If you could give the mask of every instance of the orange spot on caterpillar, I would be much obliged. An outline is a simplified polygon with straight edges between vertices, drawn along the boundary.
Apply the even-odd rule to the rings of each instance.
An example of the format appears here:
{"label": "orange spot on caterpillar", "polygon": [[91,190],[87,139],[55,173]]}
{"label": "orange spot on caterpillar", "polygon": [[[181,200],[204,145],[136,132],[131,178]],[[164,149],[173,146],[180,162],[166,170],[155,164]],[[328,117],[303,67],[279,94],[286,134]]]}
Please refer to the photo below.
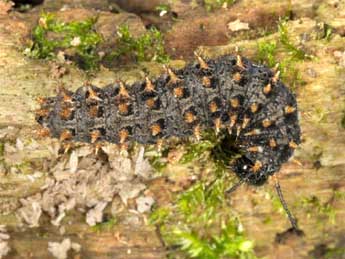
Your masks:
{"label": "orange spot on caterpillar", "polygon": [[196,117],[193,112],[189,111],[187,111],[184,116],[184,118],[185,122],[190,123],[194,122],[196,119]]}
{"label": "orange spot on caterpillar", "polygon": [[260,146],[252,146],[254,147],[249,147],[247,150],[250,152],[262,152],[263,150],[264,149]]}
{"label": "orange spot on caterpillar", "polygon": [[259,130],[261,129],[253,129],[253,130],[244,134],[246,136],[250,136],[259,135],[261,131]]}
{"label": "orange spot on caterpillar", "polygon": [[236,80],[234,81],[239,82],[240,81],[242,77],[240,73],[238,72],[236,72],[233,76],[233,80]]}
{"label": "orange spot on caterpillar", "polygon": [[165,67],[167,71],[169,76],[170,76],[170,80],[169,83],[173,83],[174,84],[178,82],[179,81],[180,81],[182,80],[178,78],[178,77],[169,67],[165,66]]}
{"label": "orange spot on caterpillar", "polygon": [[268,127],[272,125],[272,121],[271,121],[268,119],[264,119],[262,122],[263,127],[267,128]]}
{"label": "orange spot on caterpillar", "polygon": [[214,113],[218,110],[218,106],[216,102],[214,101],[213,101],[209,103],[209,108],[212,113]]}
{"label": "orange spot on caterpillar", "polygon": [[295,112],[296,110],[296,108],[292,106],[288,106],[290,105],[284,107],[284,111],[286,114],[290,114]]}
{"label": "orange spot on caterpillar", "polygon": [[196,56],[199,63],[201,69],[207,69],[209,68],[208,64],[204,61],[202,57],[195,52],[194,51],[195,56]]}
{"label": "orange spot on caterpillar", "polygon": [[70,130],[67,129],[63,131],[60,135],[60,141],[63,141],[68,140],[72,138],[72,134],[71,134]]}
{"label": "orange spot on caterpillar", "polygon": [[146,82],[144,91],[147,92],[153,92],[155,90],[155,86],[154,85],[148,77],[145,78]]}
{"label": "orange spot on caterpillar", "polygon": [[270,83],[266,85],[263,89],[264,94],[266,94],[266,95],[270,93],[272,89],[271,84]]}
{"label": "orange spot on caterpillar", "polygon": [[237,115],[233,115],[231,116],[230,117],[230,128],[232,128],[236,123],[237,119]]}
{"label": "orange spot on caterpillar", "polygon": [[87,89],[88,93],[89,94],[88,99],[91,99],[99,101],[102,99],[100,98],[99,98],[97,93],[93,90],[91,86],[90,85]]}
{"label": "orange spot on caterpillar", "polygon": [[296,149],[298,146],[297,142],[296,144],[292,139],[289,143],[289,147],[293,149]]}
{"label": "orange spot on caterpillar", "polygon": [[47,104],[47,98],[41,97],[37,97],[36,100],[40,105],[43,105]]}
{"label": "orange spot on caterpillar", "polygon": [[258,104],[257,103],[253,103],[252,105],[251,103],[250,109],[252,113],[256,113],[258,110]]}
{"label": "orange spot on caterpillar", "polygon": [[203,86],[208,88],[211,87],[211,81],[209,77],[205,76],[202,78],[202,82]]}
{"label": "orange spot on caterpillar", "polygon": [[91,139],[91,143],[95,143],[100,136],[101,136],[101,132],[98,130],[93,130],[90,134]]}
{"label": "orange spot on caterpillar", "polygon": [[251,169],[253,172],[253,173],[257,173],[262,167],[262,163],[261,162],[257,160],[254,164]]}
{"label": "orange spot on caterpillar", "polygon": [[271,148],[275,148],[277,145],[276,140],[275,142],[275,138],[274,140],[273,138],[269,140],[269,145]]}
{"label": "orange spot on caterpillar", "polygon": [[239,105],[239,99],[237,98],[232,98],[231,100],[230,98],[230,103],[233,108],[237,108]]}
{"label": "orange spot on caterpillar", "polygon": [[98,113],[98,106],[96,105],[92,105],[89,109],[89,113],[90,117],[97,117]]}
{"label": "orange spot on caterpillar", "polygon": [[155,123],[154,124],[150,126],[151,131],[151,135],[154,136],[159,135],[157,134],[161,133],[162,129],[160,125],[161,124]]}
{"label": "orange spot on caterpillar", "polygon": [[221,119],[220,118],[216,118],[214,121],[216,135],[217,134],[220,132],[221,125],[222,127]]}
{"label": "orange spot on caterpillar", "polygon": [[47,109],[39,109],[35,111],[35,113],[37,116],[46,117],[49,115],[49,110]]}
{"label": "orange spot on caterpillar", "polygon": [[122,144],[125,142],[129,135],[129,133],[127,129],[121,129],[118,134],[119,135],[119,139],[120,139],[119,143]]}
{"label": "orange spot on caterpillar", "polygon": [[66,108],[63,108],[60,112],[60,116],[61,118],[66,120],[66,119],[70,118],[70,117],[72,113],[72,108],[64,107]]}
{"label": "orange spot on caterpillar", "polygon": [[119,95],[120,97],[129,98],[130,98],[129,94],[126,88],[124,83],[122,82],[118,83],[120,84]]}
{"label": "orange spot on caterpillar", "polygon": [[201,128],[199,124],[197,125],[193,128],[193,132],[194,136],[198,142],[199,140],[200,142],[201,136]]}
{"label": "orange spot on caterpillar", "polygon": [[150,98],[146,100],[145,103],[147,107],[151,109],[155,107],[155,102],[154,98]]}
{"label": "orange spot on caterpillar", "polygon": [[184,89],[181,87],[177,87],[173,89],[174,93],[174,96],[177,98],[182,98],[184,94]]}
{"label": "orange spot on caterpillar", "polygon": [[280,75],[280,71],[277,71],[273,77],[272,80],[273,83],[277,83],[279,79]]}
{"label": "orange spot on caterpillar", "polygon": [[242,129],[246,128],[250,121],[250,117],[249,119],[246,115],[243,120],[242,127]]}
{"label": "orange spot on caterpillar", "polygon": [[121,102],[118,106],[118,110],[120,114],[124,115],[128,114],[129,110],[129,106],[128,102]]}
{"label": "orange spot on caterpillar", "polygon": [[242,69],[245,69],[245,67],[243,63],[242,59],[240,55],[237,55],[236,60],[236,65]]}
{"label": "orange spot on caterpillar", "polygon": [[41,137],[46,137],[50,136],[50,129],[46,127],[41,127],[37,132],[38,136]]}

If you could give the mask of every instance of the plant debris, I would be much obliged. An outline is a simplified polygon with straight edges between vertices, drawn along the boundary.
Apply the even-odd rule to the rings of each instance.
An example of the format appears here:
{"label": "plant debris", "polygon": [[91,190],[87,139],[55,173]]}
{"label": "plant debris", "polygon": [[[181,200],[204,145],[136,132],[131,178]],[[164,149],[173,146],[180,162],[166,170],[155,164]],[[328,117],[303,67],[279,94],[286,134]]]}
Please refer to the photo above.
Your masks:
{"label": "plant debris", "polygon": [[60,259],[64,259],[68,258],[68,253],[70,250],[74,250],[75,252],[79,252],[81,248],[81,247],[78,243],[70,242],[72,241],[68,238],[65,238],[61,243],[55,242],[48,242],[48,250],[55,258]]}
{"label": "plant debris", "polygon": [[[119,196],[124,204],[127,204],[128,199],[136,198],[146,187],[143,181],[150,178],[152,170],[144,156],[144,148],[138,150],[140,151],[134,153],[132,157],[121,155],[119,149],[115,145],[109,144],[102,148],[103,155],[108,158],[102,159],[96,154],[91,146],[83,145],[72,150],[70,154],[63,155],[56,160],[51,167],[49,176],[46,180],[45,185],[41,188],[42,192],[20,200],[21,206],[17,211],[17,216],[30,227],[38,227],[40,219],[43,214],[47,214],[50,218],[53,225],[60,225],[67,212],[76,208],[86,212],[86,223],[93,226],[103,221],[103,212],[106,207],[112,203],[114,197]],[[147,211],[141,206],[141,211]],[[152,205],[151,201],[146,202]]]}
{"label": "plant debris", "polygon": [[232,22],[228,23],[228,29],[232,31],[236,31],[247,30],[251,29],[249,28],[249,24],[247,23],[242,22],[238,19]]}
{"label": "plant debris", "polygon": [[0,259],[5,257],[10,252],[11,248],[9,247],[8,240],[10,237],[8,233],[7,235],[7,231],[5,225],[0,225]]}

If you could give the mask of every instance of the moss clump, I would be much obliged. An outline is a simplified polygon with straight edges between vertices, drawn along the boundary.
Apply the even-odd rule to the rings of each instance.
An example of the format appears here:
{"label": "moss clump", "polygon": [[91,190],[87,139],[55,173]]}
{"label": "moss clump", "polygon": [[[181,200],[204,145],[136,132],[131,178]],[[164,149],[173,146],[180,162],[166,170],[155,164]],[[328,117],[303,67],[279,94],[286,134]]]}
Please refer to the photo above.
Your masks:
{"label": "moss clump", "polygon": [[218,179],[208,186],[201,182],[195,185],[187,191],[179,196],[175,207],[170,207],[160,208],[153,212],[150,217],[150,221],[158,226],[164,240],[168,246],[178,247],[178,250],[174,249],[170,254],[171,258],[194,258],[207,259],[238,258],[256,258],[253,251],[254,243],[246,238],[243,232],[242,226],[238,219],[232,216],[230,209],[225,200],[225,185],[224,179]]}
{"label": "moss clump", "polygon": [[270,67],[274,67],[276,64],[277,63],[276,58],[277,46],[276,42],[272,41],[260,41],[262,42],[258,42],[257,49],[257,60],[262,63],[266,64]]}
{"label": "moss clump", "polygon": [[56,58],[59,51],[68,51],[68,53],[72,53],[72,60],[75,60],[81,68],[86,70],[99,68],[98,67],[100,59],[96,51],[98,45],[102,40],[101,36],[93,29],[93,27],[97,19],[95,18],[91,18],[84,21],[74,21],[66,23],[58,21],[54,15],[50,13],[45,13],[40,16],[39,23],[32,32],[32,45],[24,51],[30,57],[43,59],[47,58],[51,59]]}
{"label": "moss clump", "polygon": [[109,58],[114,58],[129,57],[134,60],[139,62],[144,61],[155,61],[161,63],[167,63],[169,60],[169,56],[165,53],[163,37],[160,31],[155,28],[152,28],[147,32],[139,37],[135,37],[131,34],[127,25],[123,25],[119,27],[118,32],[119,37],[116,43],[116,49],[110,54]]}
{"label": "moss clump", "polygon": [[335,224],[336,223],[335,218],[336,220],[336,211],[335,209],[330,201],[334,199],[336,198],[336,194],[334,194],[333,198],[329,201],[324,203],[322,203],[318,197],[313,195],[309,197],[305,197],[301,200],[301,204],[304,209],[305,209],[308,216],[309,217],[313,217],[316,215],[320,217],[326,217],[331,224]]}

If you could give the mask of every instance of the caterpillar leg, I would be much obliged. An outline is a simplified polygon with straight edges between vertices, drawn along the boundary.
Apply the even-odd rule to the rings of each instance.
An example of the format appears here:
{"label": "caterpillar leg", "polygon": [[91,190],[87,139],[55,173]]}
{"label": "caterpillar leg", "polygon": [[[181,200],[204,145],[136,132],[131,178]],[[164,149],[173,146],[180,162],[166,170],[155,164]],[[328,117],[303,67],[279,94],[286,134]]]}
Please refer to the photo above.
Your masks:
{"label": "caterpillar leg", "polygon": [[227,195],[228,194],[229,194],[233,192],[245,182],[245,179],[242,179],[240,180],[235,184],[227,190],[225,191]]}
{"label": "caterpillar leg", "polygon": [[300,229],[298,227],[296,219],[292,214],[288,207],[283,195],[278,179],[274,174],[275,186],[276,190],[281,203],[287,215],[289,220],[292,227],[290,228],[286,231],[282,233],[278,233],[276,237],[276,242],[281,243],[285,241],[283,240],[286,240],[288,235],[293,234],[300,236],[304,235],[304,232]]}
{"label": "caterpillar leg", "polygon": [[290,211],[284,198],[279,182],[276,176],[274,176],[275,182],[275,186],[278,196],[283,207],[288,217],[291,224],[292,228],[296,230],[298,229],[297,222],[295,218]]}

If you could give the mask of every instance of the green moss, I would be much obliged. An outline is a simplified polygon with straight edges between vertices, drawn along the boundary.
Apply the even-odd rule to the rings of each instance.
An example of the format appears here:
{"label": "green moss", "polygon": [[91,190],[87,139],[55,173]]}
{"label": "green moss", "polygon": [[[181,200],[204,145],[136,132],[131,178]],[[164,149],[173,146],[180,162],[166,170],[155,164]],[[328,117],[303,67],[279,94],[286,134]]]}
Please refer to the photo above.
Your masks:
{"label": "green moss", "polygon": [[167,13],[171,10],[171,6],[168,4],[159,4],[159,5],[155,7],[155,11],[156,9],[160,14],[161,16],[165,14],[166,13]]}
{"label": "green moss", "polygon": [[259,43],[258,41],[257,52],[257,60],[262,63],[265,64],[270,67],[274,67],[275,66],[277,62],[275,57],[276,55],[277,50],[277,46],[276,42],[272,41],[260,41]]}
{"label": "green moss", "polygon": [[169,60],[169,56],[165,53],[163,37],[160,31],[155,28],[150,29],[148,32],[136,38],[131,34],[127,25],[119,26],[118,33],[119,37],[116,44],[116,50],[114,50],[110,56],[110,58],[119,58],[125,56],[129,56],[135,60],[139,62],[144,61],[155,61],[161,63],[167,63]]}
{"label": "green moss", "polygon": [[162,171],[166,168],[167,164],[167,160],[166,157],[169,151],[169,145],[164,145],[163,150],[159,151],[157,151],[157,147],[154,145],[153,145],[146,148],[145,153],[145,157],[149,159],[150,165],[154,168],[157,173],[162,173]]}
{"label": "green moss", "polygon": [[316,216],[317,215],[323,217],[327,217],[329,222],[332,224],[335,224],[336,212],[334,208],[330,202],[321,203],[321,202],[317,196],[311,195],[313,196],[302,198],[301,203],[302,207],[306,210],[308,217]]}
{"label": "green moss", "polygon": [[336,247],[332,248],[327,248],[326,252],[324,256],[325,259],[328,259],[343,258],[343,257],[345,253],[345,247]]}
{"label": "green moss", "polygon": [[96,232],[100,232],[111,231],[117,224],[117,219],[115,218],[110,218],[110,219],[104,222],[97,224],[96,225],[91,227],[92,230]]}
{"label": "green moss", "polygon": [[198,159],[208,151],[210,151],[215,145],[215,143],[211,141],[207,140],[204,140],[196,143],[192,143],[188,145],[187,144],[187,149],[180,161],[181,164],[185,164],[193,161],[194,160]]}
{"label": "green moss", "polygon": [[176,206],[169,208],[158,209],[151,214],[151,222],[159,225],[162,236],[167,244],[174,247],[179,246],[178,250],[174,249],[170,254],[171,258],[177,258],[176,255],[183,252],[182,258],[218,259],[227,258],[256,258],[253,251],[254,243],[246,238],[243,232],[242,226],[238,219],[232,215],[229,207],[226,202],[225,192],[226,186],[224,179],[216,179],[212,184],[208,185],[202,182],[196,184],[177,198]]}
{"label": "green moss", "polygon": [[295,46],[290,39],[290,37],[288,34],[287,23],[287,19],[282,19],[279,21],[278,28],[279,37],[277,40],[263,41],[259,41],[257,47],[257,51],[256,60],[263,64],[264,64],[271,68],[276,67],[280,72],[280,78],[285,82],[289,82],[289,87],[291,90],[295,90],[297,86],[303,85],[305,83],[302,79],[301,73],[297,67],[297,63],[306,59],[312,58],[301,49]]}
{"label": "green moss", "polygon": [[70,52],[75,53],[75,59],[80,67],[87,70],[98,68],[99,56],[96,51],[97,46],[102,40],[100,35],[96,33],[93,27],[97,19],[95,18],[91,18],[84,21],[74,21],[66,23],[58,21],[54,15],[50,13],[45,13],[40,16],[39,23],[32,32],[32,44],[30,48],[26,49],[25,53],[29,56],[34,58],[45,59],[45,58],[52,59],[56,58],[58,51],[64,51],[68,49]]}
{"label": "green moss", "polygon": [[204,0],[203,2],[205,7],[207,11],[210,11],[221,8],[221,7],[225,6],[229,7],[231,5],[236,1],[234,0]]}
{"label": "green moss", "polygon": [[345,111],[343,111],[343,115],[341,121],[341,126],[344,130],[345,128]]}
{"label": "green moss", "polygon": [[3,158],[5,149],[5,143],[1,141],[0,142],[0,160]]}
{"label": "green moss", "polygon": [[161,207],[154,210],[151,214],[149,220],[150,224],[159,225],[163,224],[166,220],[170,214],[171,212],[170,208]]}
{"label": "green moss", "polygon": [[209,160],[210,159],[214,162],[216,167],[215,171],[219,170],[223,170],[229,163],[233,159],[241,155],[239,150],[233,149],[234,145],[234,141],[233,137],[228,134],[226,130],[223,130],[217,134],[216,134],[214,130],[210,130],[202,133],[201,140],[195,143],[191,142],[186,145],[186,150],[183,156],[180,161],[181,164],[186,164],[191,162],[195,160],[200,160],[204,158]]}

